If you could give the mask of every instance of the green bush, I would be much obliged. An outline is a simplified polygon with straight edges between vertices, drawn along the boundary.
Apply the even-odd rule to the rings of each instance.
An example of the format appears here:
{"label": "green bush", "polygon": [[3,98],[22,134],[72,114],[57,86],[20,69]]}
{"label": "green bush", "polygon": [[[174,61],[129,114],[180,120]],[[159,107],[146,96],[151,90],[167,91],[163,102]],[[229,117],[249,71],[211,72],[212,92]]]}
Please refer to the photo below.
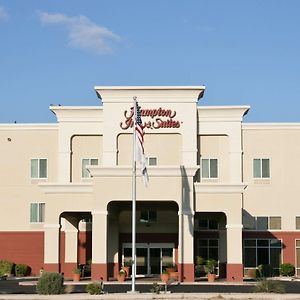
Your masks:
{"label": "green bush", "polygon": [[281,282],[273,280],[268,280],[264,279],[258,283],[255,289],[255,292],[260,293],[285,293],[284,287],[283,286]]}
{"label": "green bush", "polygon": [[268,277],[272,277],[273,275],[273,267],[271,265],[267,264],[262,264],[257,267],[258,272],[258,276],[264,278]]}
{"label": "green bush", "polygon": [[295,274],[295,270],[294,266],[290,263],[283,263],[285,264],[281,264],[280,267],[279,271],[281,276],[293,276]]}
{"label": "green bush", "polygon": [[29,274],[29,272],[30,268],[25,264],[16,264],[15,268],[15,272],[16,276],[25,276]]}
{"label": "green bush", "polygon": [[101,283],[91,283],[86,286],[86,292],[90,294],[91,295],[98,295],[102,293],[102,291],[103,287]]}
{"label": "green bush", "polygon": [[12,274],[13,272],[14,263],[9,261],[1,260],[0,261],[0,276]]}
{"label": "green bush", "polygon": [[62,294],[64,290],[63,282],[64,280],[63,275],[59,273],[49,272],[43,272],[41,277],[39,278],[38,283],[36,289],[37,293],[41,295],[49,295]]}
{"label": "green bush", "polygon": [[156,282],[155,281],[152,285],[151,290],[150,288],[150,292],[156,294],[160,294],[161,288],[161,286]]}

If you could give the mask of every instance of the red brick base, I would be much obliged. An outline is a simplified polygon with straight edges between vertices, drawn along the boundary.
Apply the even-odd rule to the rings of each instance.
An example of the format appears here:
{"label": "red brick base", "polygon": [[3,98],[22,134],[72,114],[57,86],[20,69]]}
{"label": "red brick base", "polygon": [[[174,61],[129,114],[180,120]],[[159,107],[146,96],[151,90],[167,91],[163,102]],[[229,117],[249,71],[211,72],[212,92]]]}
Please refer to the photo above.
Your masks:
{"label": "red brick base", "polygon": [[59,269],[59,264],[57,263],[45,263],[44,266],[44,270],[48,272],[57,272],[61,271]]}
{"label": "red brick base", "polygon": [[194,282],[195,278],[194,277],[194,264],[181,264],[183,265],[178,264],[179,281],[190,282]]}
{"label": "red brick base", "polygon": [[7,260],[13,262],[17,264],[27,264],[31,269],[31,275],[38,276],[39,274],[39,270],[43,267],[44,263],[44,232],[36,232],[32,231],[28,232],[24,231],[20,232],[16,231],[12,232],[13,231],[2,232],[0,230],[0,260]]}
{"label": "red brick base", "polygon": [[243,264],[227,264],[227,281],[234,282],[242,282],[243,280]]}
{"label": "red brick base", "polygon": [[91,274],[92,280],[97,281],[99,281],[102,277],[104,281],[107,281],[108,279],[108,271],[107,273],[108,268],[107,264],[92,263],[91,270]]}
{"label": "red brick base", "polygon": [[64,274],[64,278],[70,279],[72,278],[73,270],[77,267],[77,263],[66,263],[62,264],[61,268],[61,272],[65,273]]}

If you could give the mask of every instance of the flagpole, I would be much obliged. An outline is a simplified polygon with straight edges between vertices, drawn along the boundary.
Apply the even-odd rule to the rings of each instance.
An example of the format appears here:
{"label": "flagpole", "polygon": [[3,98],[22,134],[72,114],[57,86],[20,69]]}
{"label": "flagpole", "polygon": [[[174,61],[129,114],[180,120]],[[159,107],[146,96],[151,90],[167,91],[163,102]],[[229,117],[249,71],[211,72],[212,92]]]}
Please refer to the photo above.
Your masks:
{"label": "flagpole", "polygon": [[133,137],[133,153],[132,174],[132,292],[135,292],[136,267],[136,127],[135,129],[136,123],[136,97],[133,97],[134,103],[134,116]]}

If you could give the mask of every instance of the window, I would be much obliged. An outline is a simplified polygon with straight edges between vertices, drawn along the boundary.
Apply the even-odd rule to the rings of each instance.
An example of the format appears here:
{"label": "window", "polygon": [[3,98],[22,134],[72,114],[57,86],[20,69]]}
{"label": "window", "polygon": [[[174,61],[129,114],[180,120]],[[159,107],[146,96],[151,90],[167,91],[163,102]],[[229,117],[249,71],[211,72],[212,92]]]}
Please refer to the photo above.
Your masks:
{"label": "window", "polygon": [[269,229],[272,230],[280,230],[281,228],[281,217],[269,217]]}
{"label": "window", "polygon": [[202,258],[206,260],[209,259],[216,259],[214,260],[218,261],[218,254],[219,240],[217,239],[198,239],[198,243],[197,256],[201,256]]}
{"label": "window", "polygon": [[157,212],[155,211],[147,210],[143,210],[141,211],[140,222],[145,223],[152,223],[157,221]]}
{"label": "window", "polygon": [[281,230],[281,217],[277,216],[273,216],[269,217],[257,217],[256,220],[256,229],[259,230]]}
{"label": "window", "polygon": [[89,178],[91,177],[89,172],[88,171],[86,167],[89,165],[98,165],[98,159],[91,158],[85,159],[87,158],[83,159],[82,160],[82,178]]}
{"label": "window", "polygon": [[296,218],[296,230],[300,230],[300,218],[298,215]]}
{"label": "window", "polygon": [[47,178],[47,159],[31,159],[31,178]]}
{"label": "window", "polygon": [[146,157],[146,164],[149,166],[153,166],[157,165],[157,157]]}
{"label": "window", "polygon": [[253,162],[253,177],[256,178],[270,178],[270,160],[268,159],[254,159]]}
{"label": "window", "polygon": [[30,206],[30,222],[33,223],[39,223],[44,222],[45,212],[45,203],[31,203]]}
{"label": "window", "polygon": [[300,240],[296,240],[296,276],[298,276],[299,278],[300,272]]}
{"label": "window", "polygon": [[217,220],[207,219],[199,219],[198,223],[199,225],[199,230],[218,230],[219,226],[218,222]]}
{"label": "window", "polygon": [[244,266],[246,268],[254,268],[262,264],[270,264],[274,268],[277,273],[282,260],[281,256],[282,250],[282,244],[280,240],[276,239],[245,239],[244,242],[244,250],[243,248]]}
{"label": "window", "polygon": [[202,159],[202,178],[218,178],[218,160],[216,159]]}

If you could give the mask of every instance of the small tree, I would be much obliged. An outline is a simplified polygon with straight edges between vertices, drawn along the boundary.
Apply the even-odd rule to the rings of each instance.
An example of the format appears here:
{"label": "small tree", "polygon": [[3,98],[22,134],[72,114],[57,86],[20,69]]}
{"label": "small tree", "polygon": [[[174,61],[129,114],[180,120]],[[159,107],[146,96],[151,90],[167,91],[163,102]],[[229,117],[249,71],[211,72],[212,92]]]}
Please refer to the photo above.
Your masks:
{"label": "small tree", "polygon": [[205,267],[204,267],[207,274],[215,274],[215,269],[217,265],[217,261],[213,259],[208,259],[206,262]]}

